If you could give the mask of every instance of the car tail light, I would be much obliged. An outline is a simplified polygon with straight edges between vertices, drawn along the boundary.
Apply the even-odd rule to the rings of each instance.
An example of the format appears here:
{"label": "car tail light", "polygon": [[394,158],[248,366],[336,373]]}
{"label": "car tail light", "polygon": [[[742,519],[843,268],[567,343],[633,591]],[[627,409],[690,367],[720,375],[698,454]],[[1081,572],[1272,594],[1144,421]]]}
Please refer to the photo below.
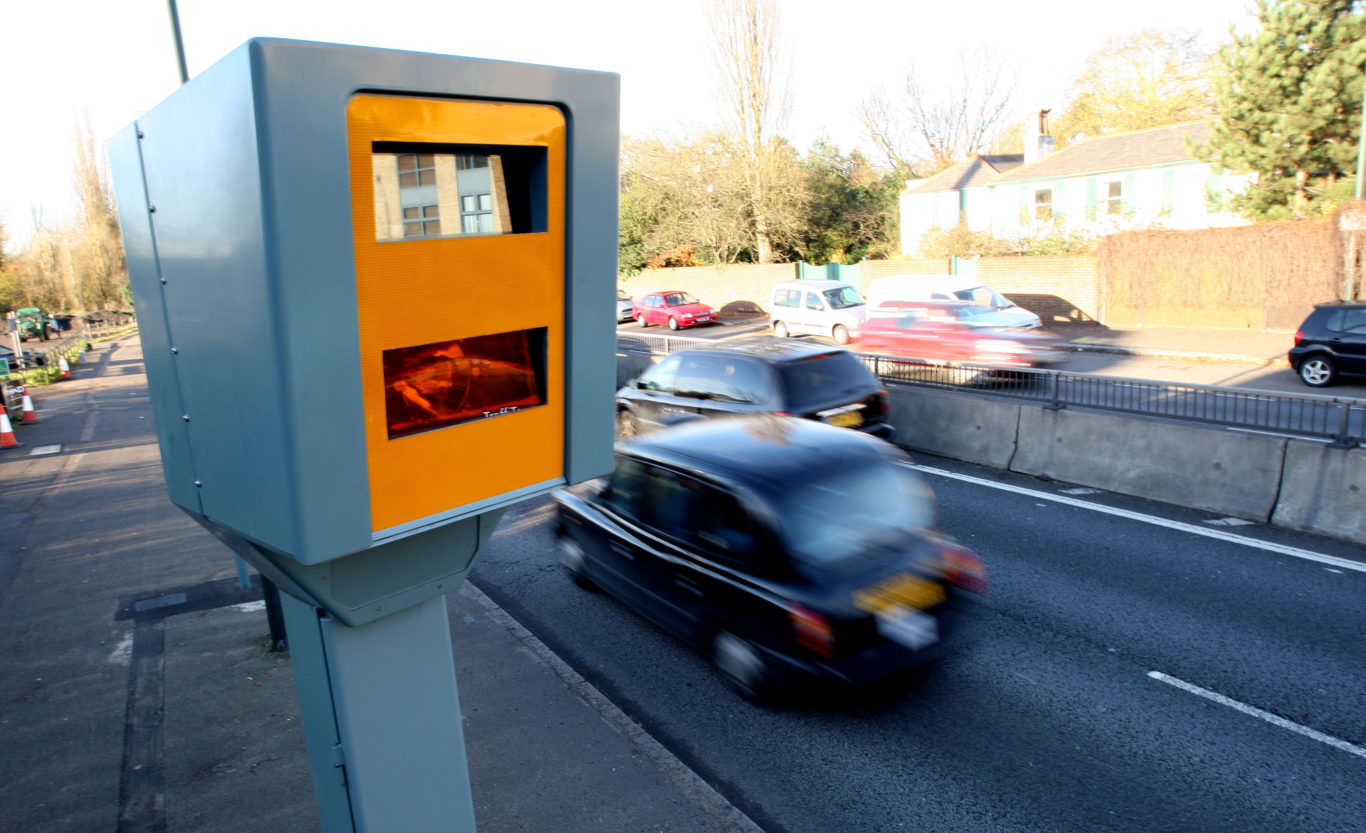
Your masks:
{"label": "car tail light", "polygon": [[875,395],[868,400],[868,404],[866,416],[886,416],[889,412],[889,396],[888,392],[885,388],[879,390]]}
{"label": "car tail light", "polygon": [[775,416],[789,416],[792,414],[787,411],[783,411],[775,411],[773,412]]}
{"label": "car tail light", "polygon": [[812,651],[827,660],[833,656],[835,647],[834,631],[827,620],[820,614],[796,603],[789,603],[787,607],[795,641],[799,645]]}
{"label": "car tail light", "polygon": [[945,580],[956,586],[973,593],[984,594],[987,588],[987,575],[985,566],[978,557],[962,547],[945,545],[940,548],[940,562]]}
{"label": "car tail light", "polygon": [[1294,335],[1294,345],[1298,347],[1304,336],[1304,330],[1301,328],[1297,329]]}

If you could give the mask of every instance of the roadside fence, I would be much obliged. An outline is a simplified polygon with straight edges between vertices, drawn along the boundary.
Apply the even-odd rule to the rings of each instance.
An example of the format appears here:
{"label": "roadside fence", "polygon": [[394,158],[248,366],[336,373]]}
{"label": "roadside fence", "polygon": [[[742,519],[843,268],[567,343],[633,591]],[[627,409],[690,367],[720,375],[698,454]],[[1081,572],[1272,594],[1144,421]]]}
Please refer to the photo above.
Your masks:
{"label": "roadside fence", "polygon": [[[1216,425],[1238,429],[1328,440],[1335,446],[1350,447],[1366,444],[1366,399],[1305,394],[1285,394],[1225,387],[1180,384],[1042,369],[1012,368],[962,363],[940,363],[876,354],[856,354],[883,383],[973,393],[978,395],[1034,402],[1049,409],[1078,408]],[[618,382],[632,378],[663,355],[680,350],[717,344],[704,340],[641,333],[617,336]]]}

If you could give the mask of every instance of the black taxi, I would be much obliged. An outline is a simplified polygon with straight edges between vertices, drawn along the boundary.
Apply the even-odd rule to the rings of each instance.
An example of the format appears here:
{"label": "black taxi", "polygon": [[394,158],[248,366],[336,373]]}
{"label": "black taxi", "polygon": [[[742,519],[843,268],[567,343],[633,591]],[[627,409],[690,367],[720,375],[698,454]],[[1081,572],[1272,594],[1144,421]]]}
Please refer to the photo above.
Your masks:
{"label": "black taxi", "polygon": [[557,492],[556,542],[561,563],[579,584],[599,587],[685,641],[707,652],[725,680],[743,696],[757,701],[804,681],[822,679],[857,685],[894,675],[932,656],[953,641],[958,620],[986,587],[986,571],[978,557],[936,530],[933,493],[902,450],[869,435],[795,417],[756,415],[690,421],[617,446],[615,469],[609,477]]}

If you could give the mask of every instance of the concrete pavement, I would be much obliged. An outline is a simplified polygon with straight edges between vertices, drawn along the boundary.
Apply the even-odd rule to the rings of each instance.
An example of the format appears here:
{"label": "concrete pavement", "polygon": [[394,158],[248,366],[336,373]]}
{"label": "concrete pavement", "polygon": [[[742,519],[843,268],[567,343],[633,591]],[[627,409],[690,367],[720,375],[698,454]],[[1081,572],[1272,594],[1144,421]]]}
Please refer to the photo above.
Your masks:
{"label": "concrete pavement", "polygon": [[[97,348],[74,368],[74,380],[32,391],[43,422],[18,428],[23,447],[0,452],[0,720],[0,831],[12,832],[307,831],[319,828],[288,653],[272,653],[259,586],[240,589],[231,552],[171,504],[165,494],[138,339],[134,335]],[[484,833],[547,830],[590,833],[757,831],[755,826],[475,588],[447,596],[478,829]]]}

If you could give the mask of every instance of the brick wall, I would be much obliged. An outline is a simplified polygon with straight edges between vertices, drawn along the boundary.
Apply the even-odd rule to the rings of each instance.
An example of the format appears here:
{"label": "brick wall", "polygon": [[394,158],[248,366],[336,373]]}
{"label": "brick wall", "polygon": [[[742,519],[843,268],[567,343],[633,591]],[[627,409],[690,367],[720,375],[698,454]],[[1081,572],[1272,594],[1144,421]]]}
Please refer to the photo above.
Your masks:
{"label": "brick wall", "polygon": [[750,306],[767,312],[771,289],[776,283],[797,278],[797,265],[793,263],[760,265],[740,264],[716,267],[708,266],[647,270],[635,276],[618,280],[620,286],[635,299],[653,292],[669,290],[687,290],[703,302],[721,311],[732,305],[730,311],[737,311]]}
{"label": "brick wall", "polygon": [[1015,303],[1038,314],[1047,326],[1051,324],[1094,322],[1103,321],[1097,263],[1095,258],[1087,256],[1033,256],[986,258],[979,259],[976,275],[982,282],[995,288]]}

